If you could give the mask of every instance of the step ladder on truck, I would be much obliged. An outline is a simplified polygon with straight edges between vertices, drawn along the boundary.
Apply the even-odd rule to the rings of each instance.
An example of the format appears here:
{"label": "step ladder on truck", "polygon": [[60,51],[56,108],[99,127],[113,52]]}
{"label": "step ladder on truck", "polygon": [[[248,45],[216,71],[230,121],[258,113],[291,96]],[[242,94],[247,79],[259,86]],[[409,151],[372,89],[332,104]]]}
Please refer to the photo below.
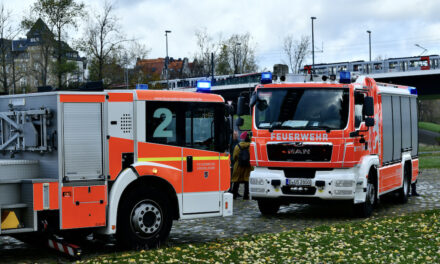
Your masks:
{"label": "step ladder on truck", "polygon": [[[97,92],[54,92],[0,96],[0,153],[0,206],[1,224],[0,235],[18,236],[26,234],[36,237],[48,233],[56,236],[94,233],[104,235],[114,235],[121,246],[127,248],[150,248],[162,244],[169,235],[173,220],[232,215],[232,195],[228,193],[230,179],[228,146],[230,141],[230,127],[227,115],[232,113],[221,96],[205,93],[144,90],[110,90]],[[63,248],[52,239],[46,242],[54,248]]]}
{"label": "step ladder on truck", "polygon": [[[292,203],[310,203],[328,201],[348,202],[353,205],[357,215],[365,217],[370,216],[376,203],[384,194],[393,193],[400,202],[405,203],[408,199],[411,184],[415,185],[419,171],[418,146],[418,133],[417,90],[413,87],[380,83],[376,83],[372,78],[361,76],[352,79],[349,72],[342,72],[338,80],[333,76],[323,76],[311,81],[311,75],[297,76],[288,76],[281,81],[272,82],[271,72],[262,74],[262,84],[257,86],[250,99],[252,122],[251,163],[255,168],[250,177],[250,195],[257,203],[262,214],[276,214],[281,206]],[[244,99],[239,97],[238,110],[244,109]]]}

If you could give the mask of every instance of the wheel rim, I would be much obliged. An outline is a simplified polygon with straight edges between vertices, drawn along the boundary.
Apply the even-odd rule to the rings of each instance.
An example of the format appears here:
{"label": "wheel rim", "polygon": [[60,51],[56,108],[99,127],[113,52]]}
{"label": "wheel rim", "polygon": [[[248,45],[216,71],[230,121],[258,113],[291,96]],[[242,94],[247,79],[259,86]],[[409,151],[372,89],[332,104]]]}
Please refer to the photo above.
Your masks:
{"label": "wheel rim", "polygon": [[136,233],[139,237],[146,238],[153,236],[159,230],[162,225],[163,219],[163,215],[160,206],[156,202],[149,200],[144,200],[139,202],[134,206],[130,216],[131,220],[130,222],[132,230]]}
{"label": "wheel rim", "polygon": [[369,183],[367,189],[367,199],[370,204],[373,205],[375,200],[375,189],[373,184]]}

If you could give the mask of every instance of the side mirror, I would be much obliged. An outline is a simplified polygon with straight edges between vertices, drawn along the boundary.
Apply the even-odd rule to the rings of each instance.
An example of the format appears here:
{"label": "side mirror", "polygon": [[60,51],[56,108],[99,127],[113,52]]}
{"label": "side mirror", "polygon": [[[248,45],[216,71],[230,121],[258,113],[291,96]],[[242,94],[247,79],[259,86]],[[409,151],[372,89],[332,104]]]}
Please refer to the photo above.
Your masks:
{"label": "side mirror", "polygon": [[371,117],[367,117],[365,120],[365,125],[368,127],[373,127],[375,123],[374,118]]}
{"label": "side mirror", "polygon": [[363,105],[363,115],[366,116],[374,116],[374,105],[373,98],[371,97],[365,97]]}
{"label": "side mirror", "polygon": [[250,108],[251,108],[256,104],[257,100],[257,94],[254,92],[251,97],[250,102]]}
{"label": "side mirror", "polygon": [[240,117],[238,117],[235,122],[235,124],[238,128],[239,127],[243,126],[244,122],[244,119]]}
{"label": "side mirror", "polygon": [[238,97],[237,108],[237,115],[240,116],[244,114],[244,112],[245,98],[243,96],[239,96],[241,97]]}

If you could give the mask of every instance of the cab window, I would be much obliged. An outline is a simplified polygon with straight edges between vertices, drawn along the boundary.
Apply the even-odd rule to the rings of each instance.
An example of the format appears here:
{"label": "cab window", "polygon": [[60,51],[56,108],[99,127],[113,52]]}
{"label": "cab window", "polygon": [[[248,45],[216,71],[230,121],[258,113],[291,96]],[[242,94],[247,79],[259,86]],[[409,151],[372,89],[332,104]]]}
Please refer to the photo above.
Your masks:
{"label": "cab window", "polygon": [[364,118],[362,114],[363,106],[365,95],[365,93],[359,92],[355,92],[355,128],[359,128],[362,122],[363,120],[364,122]]}
{"label": "cab window", "polygon": [[195,107],[195,108],[187,110],[185,114],[185,147],[195,148],[199,149],[208,150],[215,150],[215,121],[215,108],[203,107]]}
{"label": "cab window", "polygon": [[178,118],[178,108],[176,104],[163,102],[148,102],[146,112],[146,138],[148,142],[164,144],[171,145],[179,145],[178,138],[177,124]]}
{"label": "cab window", "polygon": [[224,104],[220,103],[207,103],[150,101],[146,103],[146,142],[179,146],[183,147],[214,151],[224,151],[222,145],[228,143],[221,139],[225,138]]}

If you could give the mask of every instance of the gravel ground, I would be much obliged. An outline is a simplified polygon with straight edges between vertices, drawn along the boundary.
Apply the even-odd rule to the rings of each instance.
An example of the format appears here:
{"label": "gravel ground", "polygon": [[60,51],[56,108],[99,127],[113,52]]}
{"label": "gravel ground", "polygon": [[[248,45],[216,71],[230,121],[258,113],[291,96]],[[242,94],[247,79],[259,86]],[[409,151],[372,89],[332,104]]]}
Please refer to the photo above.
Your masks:
{"label": "gravel ground", "polygon": [[[282,207],[276,216],[267,217],[260,214],[256,201],[234,200],[234,215],[226,218],[210,218],[175,222],[169,238],[169,245],[192,243],[200,243],[247,234],[262,233],[271,233],[294,229],[299,230],[313,226],[360,220],[353,218],[351,209],[341,205],[293,205]],[[400,215],[412,212],[440,208],[440,170],[434,169],[422,170],[417,187],[420,196],[410,198],[407,204],[397,204],[389,199],[384,199],[372,215],[376,218],[386,216]],[[33,247],[9,237],[0,237],[0,262],[34,262],[44,263],[49,262],[64,262],[68,260],[48,250]],[[83,247],[85,255],[97,255],[114,251],[114,247],[97,242],[88,242],[91,244]]]}

